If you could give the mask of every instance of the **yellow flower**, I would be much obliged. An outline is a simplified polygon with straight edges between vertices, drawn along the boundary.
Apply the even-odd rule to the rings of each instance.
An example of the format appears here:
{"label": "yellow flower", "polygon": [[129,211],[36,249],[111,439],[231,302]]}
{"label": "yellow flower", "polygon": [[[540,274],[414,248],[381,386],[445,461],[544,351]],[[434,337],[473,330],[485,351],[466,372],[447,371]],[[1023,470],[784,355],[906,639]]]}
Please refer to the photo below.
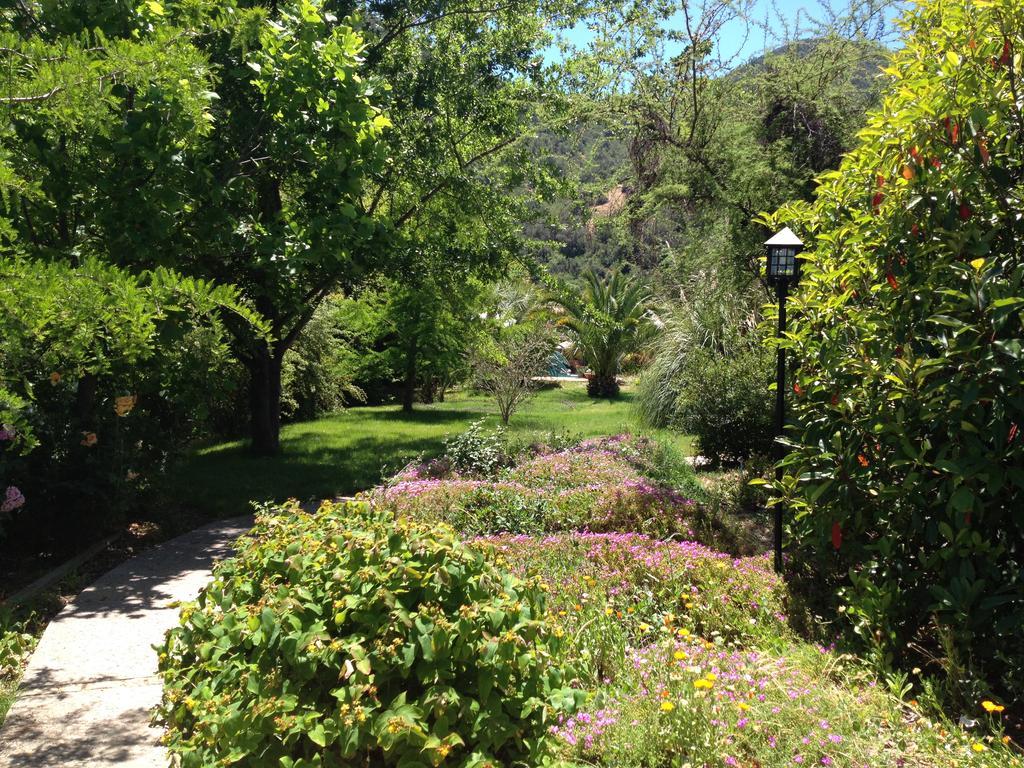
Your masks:
{"label": "yellow flower", "polygon": [[673,703],[669,701],[663,701],[660,706],[661,710],[664,712],[671,712],[675,707]]}
{"label": "yellow flower", "polygon": [[685,608],[690,609],[694,608],[693,607],[693,603],[689,602],[685,603]]}
{"label": "yellow flower", "polygon": [[681,637],[688,637],[690,634],[689,630],[685,629],[679,629],[677,634]]}
{"label": "yellow flower", "polygon": [[613,613],[613,609],[609,607],[605,609],[605,615],[610,617]]}
{"label": "yellow flower", "polygon": [[976,743],[972,745],[972,750],[979,753],[985,751],[986,747],[980,743]]}
{"label": "yellow flower", "polygon": [[750,708],[748,704],[741,702],[740,701],[737,705],[741,712],[742,711],[748,711]]}
{"label": "yellow flower", "polygon": [[1003,705],[999,705],[989,700],[982,701],[982,707],[989,713],[998,713],[1003,712],[1005,708]]}
{"label": "yellow flower", "polygon": [[699,679],[694,682],[694,687],[699,690],[704,690],[711,689],[714,684],[712,681],[705,679]]}
{"label": "yellow flower", "polygon": [[683,660],[687,658],[687,654],[685,652],[681,651],[676,651],[674,654],[674,658],[677,660]]}
{"label": "yellow flower", "polygon": [[642,632],[646,632],[651,628],[649,624],[643,623],[642,622],[639,626],[639,630]]}
{"label": "yellow flower", "polygon": [[136,404],[137,400],[137,395],[126,395],[115,398],[114,410],[117,416],[122,417],[129,414]]}
{"label": "yellow flower", "polygon": [[709,680],[713,682],[717,679],[717,675],[714,673],[711,672],[707,673],[705,677]]}

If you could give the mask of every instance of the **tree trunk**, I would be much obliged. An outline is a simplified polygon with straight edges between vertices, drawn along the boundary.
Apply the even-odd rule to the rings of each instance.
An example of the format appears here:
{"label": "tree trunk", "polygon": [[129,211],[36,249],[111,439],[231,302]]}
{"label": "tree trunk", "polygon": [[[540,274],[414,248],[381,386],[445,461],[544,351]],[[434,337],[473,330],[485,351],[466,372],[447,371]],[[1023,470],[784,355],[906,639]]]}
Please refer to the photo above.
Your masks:
{"label": "tree trunk", "polygon": [[425,380],[421,389],[421,401],[425,404],[431,404],[435,402],[437,387],[437,379],[432,376],[428,376]]}
{"label": "tree trunk", "polygon": [[603,398],[614,398],[618,396],[620,389],[615,376],[593,374],[588,377],[587,392],[590,397]]}
{"label": "tree trunk", "polygon": [[406,356],[406,367],[403,392],[403,399],[402,408],[404,412],[412,412],[415,398],[416,388],[418,345],[418,336],[414,333],[410,338]]}
{"label": "tree trunk", "polygon": [[282,372],[281,355],[275,354],[267,345],[261,345],[259,349],[245,361],[250,375],[251,449],[254,454],[262,456],[272,456],[280,453],[281,376]]}

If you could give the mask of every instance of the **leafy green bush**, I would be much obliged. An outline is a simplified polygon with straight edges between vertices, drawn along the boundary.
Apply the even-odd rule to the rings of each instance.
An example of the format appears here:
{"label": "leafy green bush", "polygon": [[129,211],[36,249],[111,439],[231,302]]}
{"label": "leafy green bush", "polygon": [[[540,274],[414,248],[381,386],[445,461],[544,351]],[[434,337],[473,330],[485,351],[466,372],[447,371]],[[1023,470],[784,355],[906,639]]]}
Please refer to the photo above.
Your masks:
{"label": "leafy green bush", "polygon": [[756,454],[769,454],[773,438],[772,409],[769,389],[772,379],[771,354],[759,347],[747,346],[726,357],[704,349],[694,350],[688,355],[676,405],[677,425],[685,432],[695,435],[700,453],[715,464],[742,461]]}
{"label": "leafy green bush", "polygon": [[454,471],[475,476],[488,477],[494,476],[507,462],[503,430],[499,429],[489,432],[485,430],[483,418],[471,424],[466,430],[445,442],[445,457]]}
{"label": "leafy green bush", "polygon": [[1024,400],[1021,396],[1024,365],[1024,224],[1017,199],[1024,169],[1018,80],[1024,43],[1024,7],[1018,2],[955,3],[925,0],[906,16],[910,36],[888,69],[888,95],[838,172],[822,175],[815,204],[786,207],[765,223],[795,225],[808,244],[806,276],[794,301],[795,322],[789,345],[798,364],[791,451],[785,462],[786,476],[776,490],[791,512],[790,535],[815,584],[830,578],[855,629],[881,663],[928,667],[972,703],[987,683],[1018,700],[1024,693],[1024,477]]}
{"label": "leafy green bush", "polygon": [[237,323],[266,329],[234,288],[214,285],[161,269],[136,275],[87,257],[75,265],[7,256],[0,260],[0,379],[6,383],[0,395],[0,514],[14,512],[7,526],[9,534],[30,546],[32,537],[62,532],[72,539],[79,534],[91,537],[160,476],[174,454],[203,432],[213,405],[221,400],[229,384],[219,370],[231,359],[223,319],[229,313]]}
{"label": "leafy green bush", "polygon": [[441,763],[464,767],[535,765],[547,753],[553,712],[575,706],[575,694],[562,686],[562,673],[554,658],[559,644],[544,617],[544,596],[536,580],[523,580],[498,570],[479,553],[460,544],[449,529],[397,518],[359,503],[326,504],[313,515],[294,505],[264,511],[234,558],[217,566],[214,579],[194,604],[184,608],[180,626],[169,633],[159,659],[166,690],[158,715],[168,729],[167,744],[185,768],[228,763],[249,766],[427,766]]}
{"label": "leafy green bush", "polygon": [[282,371],[282,417],[291,420],[309,420],[340,410],[350,401],[365,402],[367,396],[353,381],[353,372],[349,355],[351,351],[346,342],[346,328],[344,324],[348,315],[342,297],[329,297],[316,309],[313,316],[284,357]]}

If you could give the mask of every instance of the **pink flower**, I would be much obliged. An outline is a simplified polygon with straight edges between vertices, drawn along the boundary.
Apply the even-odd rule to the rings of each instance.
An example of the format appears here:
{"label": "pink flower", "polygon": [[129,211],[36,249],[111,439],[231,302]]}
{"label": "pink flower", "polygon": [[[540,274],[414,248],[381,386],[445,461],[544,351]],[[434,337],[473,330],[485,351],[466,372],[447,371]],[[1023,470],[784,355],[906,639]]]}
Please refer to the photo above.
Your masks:
{"label": "pink flower", "polygon": [[0,503],[0,513],[8,513],[23,506],[25,502],[25,498],[21,491],[16,486],[8,486],[2,503]]}
{"label": "pink flower", "polygon": [[17,433],[13,428],[9,428],[5,425],[0,428],[0,441],[9,441],[14,439]]}

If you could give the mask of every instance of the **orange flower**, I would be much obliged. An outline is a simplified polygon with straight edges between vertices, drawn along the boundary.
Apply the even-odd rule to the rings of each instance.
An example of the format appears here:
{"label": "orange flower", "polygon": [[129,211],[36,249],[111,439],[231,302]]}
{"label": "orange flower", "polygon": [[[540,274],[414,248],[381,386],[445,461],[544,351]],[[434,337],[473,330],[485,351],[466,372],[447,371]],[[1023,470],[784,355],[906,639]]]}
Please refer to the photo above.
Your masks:
{"label": "orange flower", "polygon": [[83,438],[80,444],[85,447],[93,447],[98,442],[98,438],[95,432],[83,431]]}
{"label": "orange flower", "polygon": [[55,371],[50,374],[49,379],[50,383],[55,386],[60,382],[62,378],[60,372]]}
{"label": "orange flower", "polygon": [[137,400],[137,395],[126,395],[115,398],[114,409],[117,416],[122,417],[128,415],[132,410],[136,404]]}
{"label": "orange flower", "polygon": [[868,467],[870,463],[867,457],[863,454],[858,454],[857,459],[862,467]]}

